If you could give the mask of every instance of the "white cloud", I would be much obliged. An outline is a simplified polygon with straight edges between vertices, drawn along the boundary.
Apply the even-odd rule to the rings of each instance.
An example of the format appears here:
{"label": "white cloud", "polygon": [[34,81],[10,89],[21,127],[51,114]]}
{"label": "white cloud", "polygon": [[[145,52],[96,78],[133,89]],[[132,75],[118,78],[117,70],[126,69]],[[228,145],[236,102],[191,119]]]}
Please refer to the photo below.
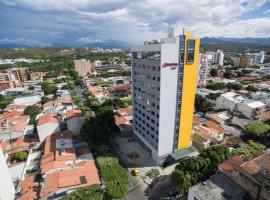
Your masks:
{"label": "white cloud", "polygon": [[76,40],[81,44],[85,44],[83,45],[87,44],[90,44],[99,42],[103,42],[102,41],[101,39],[96,39],[89,37],[82,37]]}
{"label": "white cloud", "polygon": [[[171,25],[175,26],[180,30],[184,27],[188,28],[202,36],[255,37],[270,36],[270,19],[266,17],[264,18],[251,19],[245,20],[241,19],[241,15],[259,8],[269,0],[180,0],[115,0],[34,0],[9,0],[8,2],[13,5],[15,4],[20,8],[31,9],[39,15],[44,14],[49,19],[56,19],[52,21],[46,21],[46,28],[52,32],[55,31],[59,36],[62,32],[63,37],[68,37],[76,34],[77,42],[82,43],[88,43],[97,40],[104,40],[108,39],[121,40],[131,43],[140,43],[143,41],[164,36],[167,29]],[[8,0],[0,0],[0,2],[5,2]],[[69,33],[64,33],[66,29]]]}

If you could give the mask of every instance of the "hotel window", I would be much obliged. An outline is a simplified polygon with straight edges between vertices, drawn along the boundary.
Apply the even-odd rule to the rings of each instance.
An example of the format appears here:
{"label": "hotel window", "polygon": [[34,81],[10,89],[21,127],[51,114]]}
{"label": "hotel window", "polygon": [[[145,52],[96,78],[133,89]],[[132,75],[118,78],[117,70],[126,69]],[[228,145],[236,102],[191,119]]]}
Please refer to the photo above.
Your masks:
{"label": "hotel window", "polygon": [[195,45],[195,41],[194,39],[190,39],[189,41],[188,39],[188,43],[187,56],[187,64],[193,64],[194,62],[194,55]]}
{"label": "hotel window", "polygon": [[153,65],[152,70],[155,70],[155,66],[154,67]]}
{"label": "hotel window", "polygon": [[158,71],[160,71],[160,67],[158,67]]}
{"label": "hotel window", "polygon": [[160,81],[160,77],[158,77],[157,80]]}

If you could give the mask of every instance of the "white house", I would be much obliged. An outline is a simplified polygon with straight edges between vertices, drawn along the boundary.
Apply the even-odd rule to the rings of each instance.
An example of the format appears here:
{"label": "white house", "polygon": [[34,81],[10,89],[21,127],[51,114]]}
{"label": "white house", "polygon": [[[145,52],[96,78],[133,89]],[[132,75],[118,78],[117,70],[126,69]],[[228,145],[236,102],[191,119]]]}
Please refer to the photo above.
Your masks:
{"label": "white house", "polygon": [[[255,100],[259,100],[266,104],[266,105],[270,106],[270,94],[266,92],[263,92],[260,91],[256,92],[252,92],[251,94],[251,98]],[[269,87],[268,85],[267,87]]]}
{"label": "white house", "polygon": [[243,115],[249,119],[253,119],[253,117],[259,114],[263,109],[266,105],[260,101],[248,100],[244,101],[246,102],[240,103],[238,105],[238,111],[243,114]]}
{"label": "white house", "polygon": [[216,103],[216,108],[219,109],[230,110],[232,112],[234,111],[236,104],[241,103],[239,102],[244,102],[245,99],[241,96],[233,92],[229,92],[222,94],[217,98]]}
{"label": "white house", "polygon": [[81,128],[85,121],[85,119],[83,118],[81,110],[71,110],[66,113],[66,120],[67,120],[66,122],[68,129],[69,130],[74,133],[74,134],[79,135],[80,133]]}
{"label": "white house", "polygon": [[32,105],[40,102],[41,100],[41,96],[39,95],[35,95],[33,96],[28,96],[15,98],[13,101],[14,104],[19,105],[23,104],[26,105]]}
{"label": "white house", "polygon": [[54,113],[51,113],[47,114],[40,116],[38,120],[37,129],[39,137],[40,142],[43,142],[47,136],[51,135],[52,133],[59,132],[60,130],[59,123],[57,117]]}

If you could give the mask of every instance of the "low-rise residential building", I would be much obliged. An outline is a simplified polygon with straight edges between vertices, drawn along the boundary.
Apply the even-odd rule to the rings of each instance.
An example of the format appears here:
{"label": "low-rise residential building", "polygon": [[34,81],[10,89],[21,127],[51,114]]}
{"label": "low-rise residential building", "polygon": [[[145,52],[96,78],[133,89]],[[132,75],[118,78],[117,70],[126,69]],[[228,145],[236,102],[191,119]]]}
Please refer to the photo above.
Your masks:
{"label": "low-rise residential building", "polygon": [[238,184],[245,189],[250,192],[251,197],[254,199],[269,200],[270,194],[270,151],[269,149],[264,152],[257,153],[253,159],[247,161],[242,158],[237,156],[218,165],[219,170],[228,176]]}
{"label": "low-rise residential building", "polygon": [[40,102],[41,100],[41,96],[39,95],[32,95],[30,96],[19,97],[14,99],[13,98],[13,103],[16,105],[33,105]]}
{"label": "low-rise residential building", "polygon": [[129,84],[127,85],[116,85],[111,88],[110,91],[111,96],[120,97],[127,97],[131,95],[131,85]]}
{"label": "low-rise residential building", "polygon": [[26,88],[24,87],[17,87],[13,88],[10,88],[5,90],[6,95],[9,96],[18,96],[24,94],[26,92]]}
{"label": "low-rise residential building", "polygon": [[194,147],[201,151],[209,147],[213,144],[216,144],[222,142],[225,131],[218,122],[212,121],[214,120],[210,120],[203,118],[199,118],[195,117],[194,119],[193,117],[193,139],[192,143]]}
{"label": "low-rise residential building", "polygon": [[30,118],[26,115],[22,115],[22,113],[17,111],[13,112],[4,112],[4,113],[0,115],[0,139],[14,139],[25,135],[27,131],[27,126],[29,122]]}
{"label": "low-rise residential building", "polygon": [[56,132],[59,132],[60,130],[59,122],[57,117],[56,114],[52,113],[47,114],[43,115],[38,118],[37,129],[38,134],[40,142],[43,142],[47,136],[48,136]]}
{"label": "low-rise residential building", "polygon": [[88,89],[89,93],[93,96],[94,96],[97,101],[101,103],[103,103],[107,97],[107,90],[104,89],[104,88],[97,86],[89,86]]}
{"label": "low-rise residential building", "polygon": [[247,200],[249,196],[249,192],[244,189],[232,180],[231,178],[224,174],[220,172],[218,172],[205,182],[201,183],[199,183],[189,188],[188,196],[188,200],[223,200],[227,199],[236,200]]}
{"label": "low-rise residential building", "polygon": [[67,90],[57,90],[56,95],[61,98],[71,98],[71,95],[69,91]]}
{"label": "low-rise residential building", "polygon": [[230,112],[241,115],[248,119],[254,119],[259,118],[259,116],[267,110],[266,106],[263,102],[244,98],[244,97],[233,92],[228,92],[223,94],[222,94],[217,98],[216,105],[216,109],[226,110],[230,110]]}
{"label": "low-rise residential building", "polygon": [[45,199],[57,197],[58,198],[62,195],[66,195],[66,192],[74,190],[79,188],[88,186],[94,184],[100,184],[100,178],[94,160],[87,143],[81,143],[75,145],[72,134],[69,130],[64,132],[58,132],[51,135],[46,138],[44,142],[43,151],[40,167],[41,169],[41,174],[44,181],[41,185],[42,185],[40,192],[40,198]]}
{"label": "low-rise residential building", "polygon": [[[252,92],[251,94],[251,98],[255,100],[258,100],[269,106],[270,106],[270,93],[259,91],[257,92]],[[268,84],[267,87],[268,88],[269,88]]]}
{"label": "low-rise residential building", "polygon": [[254,118],[258,115],[264,110],[266,105],[260,101],[250,100],[246,100],[246,101],[239,103],[238,103],[237,107],[237,111],[239,112],[247,118],[249,119],[253,119]]}
{"label": "low-rise residential building", "polygon": [[132,106],[128,106],[130,107],[122,108],[121,108],[117,110],[115,115],[114,116],[115,122],[122,134],[130,134],[132,133],[132,129],[133,113]]}
{"label": "low-rise residential building", "polygon": [[79,135],[83,124],[84,124],[85,120],[82,114],[82,111],[80,110],[69,110],[66,114],[66,122],[68,130],[69,130],[76,135]]}
{"label": "low-rise residential building", "polygon": [[0,81],[0,91],[3,91],[7,89],[14,88],[16,87],[16,85],[14,81],[10,81],[2,80],[4,81]]}

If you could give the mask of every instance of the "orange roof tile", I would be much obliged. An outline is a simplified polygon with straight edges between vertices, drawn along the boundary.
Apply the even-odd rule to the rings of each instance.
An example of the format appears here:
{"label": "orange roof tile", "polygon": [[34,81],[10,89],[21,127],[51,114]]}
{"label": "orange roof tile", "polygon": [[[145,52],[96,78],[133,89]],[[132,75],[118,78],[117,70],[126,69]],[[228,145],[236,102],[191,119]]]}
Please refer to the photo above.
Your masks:
{"label": "orange roof tile", "polygon": [[127,124],[128,122],[129,121],[122,116],[116,115],[114,115],[115,122],[119,125]]}
{"label": "orange roof tile", "polygon": [[207,121],[205,118],[200,118],[194,117],[193,120],[193,125],[198,125],[202,124]]}
{"label": "orange roof tile", "polygon": [[39,117],[38,122],[38,126],[40,126],[47,123],[51,122],[56,123],[58,123],[58,120],[56,114],[50,113],[48,114],[46,114]]}
{"label": "orange roof tile", "polygon": [[125,108],[121,108],[117,110],[118,113],[123,116],[128,116],[133,114],[132,106],[129,106]]}
{"label": "orange roof tile", "polygon": [[63,104],[73,104],[73,102],[71,98],[64,98],[62,101]]}
{"label": "orange roof tile", "polygon": [[21,122],[20,122],[16,124],[11,128],[12,133],[13,132],[24,132],[25,128],[27,127],[27,123]]}
{"label": "orange roof tile", "polygon": [[227,160],[222,163],[221,162],[218,166],[218,168],[223,170],[229,173],[233,172],[233,170],[235,165],[239,166],[243,163],[244,163],[243,159],[239,156],[235,156],[231,158],[232,159]]}
{"label": "orange roof tile", "polygon": [[33,200],[38,198],[38,195],[39,187],[37,182],[35,182],[35,177],[34,175],[26,177],[23,181],[21,181],[19,186],[21,190],[18,198],[16,199],[21,200]]}
{"label": "orange roof tile", "polygon": [[197,126],[193,128],[198,131],[196,132],[201,135],[199,136],[202,136],[205,140],[209,140],[212,141],[213,139],[213,137],[209,134],[209,130],[206,129],[208,128],[201,126]]}
{"label": "orange roof tile", "polygon": [[220,134],[224,134],[225,130],[225,129],[219,126],[219,124],[211,120],[210,120],[204,124],[208,127],[208,128],[216,131]]}
{"label": "orange roof tile", "polygon": [[10,150],[10,154],[11,152],[12,154],[18,152],[28,150],[31,145],[31,139],[29,139],[23,136],[17,138],[13,140],[12,141]]}
{"label": "orange roof tile", "polygon": [[126,91],[130,89],[131,87],[131,85],[115,85],[117,86],[113,86],[111,89],[111,90],[116,91]]}
{"label": "orange roof tile", "polygon": [[[72,168],[63,170],[49,174],[45,180],[45,186],[42,195],[43,197],[47,196],[51,193],[56,191],[60,189],[68,188],[72,189],[73,188],[83,187],[94,184],[100,184],[100,179],[97,168],[96,169],[95,162],[92,160],[86,160],[88,161],[83,161],[77,164]],[[86,181],[86,183],[82,183],[80,179],[80,177],[84,177]]]}
{"label": "orange roof tile", "polygon": [[75,117],[82,117],[82,111],[80,110],[71,110],[67,112],[66,115],[67,120],[71,119]]}

